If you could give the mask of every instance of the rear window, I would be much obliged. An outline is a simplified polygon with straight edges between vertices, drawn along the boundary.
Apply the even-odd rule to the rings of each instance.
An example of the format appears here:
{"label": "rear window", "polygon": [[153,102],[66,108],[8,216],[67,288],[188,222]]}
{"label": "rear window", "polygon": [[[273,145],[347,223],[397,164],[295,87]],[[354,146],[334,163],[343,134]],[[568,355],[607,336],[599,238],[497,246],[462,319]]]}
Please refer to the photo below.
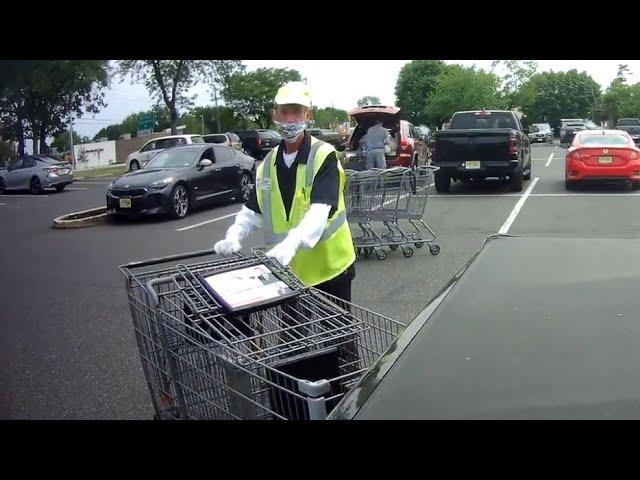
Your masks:
{"label": "rear window", "polygon": [[617,125],[620,126],[640,126],[640,120],[636,119],[628,119],[626,120],[619,120]]}
{"label": "rear window", "polygon": [[607,134],[603,135],[601,134],[599,135],[584,135],[580,136],[579,140],[583,145],[598,146],[628,146],[629,142],[628,138],[623,135],[615,134]]}
{"label": "rear window", "polygon": [[194,144],[200,144],[205,143],[204,139],[200,136],[193,136],[195,137],[191,137],[191,142]]}
{"label": "rear window", "polygon": [[512,114],[508,112],[465,112],[463,113],[456,113],[453,117],[449,129],[481,129],[504,128],[518,129]]}
{"label": "rear window", "polygon": [[204,141],[207,143],[213,143],[218,144],[225,143],[227,140],[227,136],[223,134],[214,134],[216,135],[211,135],[204,137]]}

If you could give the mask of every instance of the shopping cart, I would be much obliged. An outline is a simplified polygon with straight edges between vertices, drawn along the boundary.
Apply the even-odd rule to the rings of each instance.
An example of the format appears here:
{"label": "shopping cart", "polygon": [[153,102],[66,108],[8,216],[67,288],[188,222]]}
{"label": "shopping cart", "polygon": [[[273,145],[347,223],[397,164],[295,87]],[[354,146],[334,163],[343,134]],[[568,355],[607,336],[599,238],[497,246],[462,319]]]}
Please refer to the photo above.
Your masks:
{"label": "shopping cart", "polygon": [[[388,256],[384,247],[396,250],[400,247],[405,257],[411,257],[414,251],[411,245],[420,248],[427,244],[431,254],[436,255],[440,252],[435,233],[423,220],[428,198],[428,189],[433,181],[433,173],[438,167],[422,166],[414,168],[395,167],[390,169],[375,169],[364,171],[347,170],[346,202],[347,218],[349,223],[358,225],[360,231],[353,234],[354,247],[358,255],[369,256],[375,252],[378,259],[383,260]],[[399,222],[408,221],[409,230]]]}
{"label": "shopping cart", "polygon": [[[120,267],[125,277],[130,308],[143,368],[157,419],[324,419],[340,400],[363,376],[375,361],[381,357],[404,328],[400,323],[312,288],[306,288],[289,270],[259,251],[229,258],[195,262],[197,258],[213,255],[212,249],[128,264]],[[211,295],[200,280],[204,276],[259,264],[267,265],[296,295],[276,304],[232,314]]]}

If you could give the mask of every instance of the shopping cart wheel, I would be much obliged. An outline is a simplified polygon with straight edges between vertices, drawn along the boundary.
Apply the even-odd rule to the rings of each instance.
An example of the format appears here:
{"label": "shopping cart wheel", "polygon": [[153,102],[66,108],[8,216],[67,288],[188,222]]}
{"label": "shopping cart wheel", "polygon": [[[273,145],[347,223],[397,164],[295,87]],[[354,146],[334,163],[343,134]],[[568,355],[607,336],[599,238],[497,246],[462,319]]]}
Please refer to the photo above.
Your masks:
{"label": "shopping cart wheel", "polygon": [[389,247],[392,251],[396,251],[398,249],[398,245],[397,245],[391,244],[393,245],[389,245]]}
{"label": "shopping cart wheel", "polygon": [[374,252],[374,248],[372,247],[365,247],[364,252],[365,250],[365,257],[367,257],[371,256]]}
{"label": "shopping cart wheel", "polygon": [[378,259],[379,260],[385,260],[387,256],[387,254],[384,250],[380,249],[376,250],[376,256]]}
{"label": "shopping cart wheel", "polygon": [[413,248],[409,247],[403,247],[402,250],[403,255],[407,258],[411,257],[414,253],[414,252]]}
{"label": "shopping cart wheel", "polygon": [[430,253],[433,255],[438,255],[440,252],[440,248],[438,244],[430,244],[429,247]]}
{"label": "shopping cart wheel", "polygon": [[424,246],[424,242],[418,242],[414,243],[414,245],[416,248],[422,248]]}

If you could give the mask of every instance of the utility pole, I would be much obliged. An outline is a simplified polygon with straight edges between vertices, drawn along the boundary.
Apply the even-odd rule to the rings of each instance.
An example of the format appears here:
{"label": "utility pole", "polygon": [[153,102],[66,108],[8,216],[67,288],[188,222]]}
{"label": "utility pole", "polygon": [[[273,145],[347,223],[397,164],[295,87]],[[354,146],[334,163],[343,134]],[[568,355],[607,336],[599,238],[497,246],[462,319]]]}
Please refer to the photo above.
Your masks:
{"label": "utility pole", "polygon": [[69,131],[70,139],[71,151],[72,165],[75,170],[76,167],[76,163],[74,149],[73,133],[72,126],[72,116],[70,113],[69,122]]}

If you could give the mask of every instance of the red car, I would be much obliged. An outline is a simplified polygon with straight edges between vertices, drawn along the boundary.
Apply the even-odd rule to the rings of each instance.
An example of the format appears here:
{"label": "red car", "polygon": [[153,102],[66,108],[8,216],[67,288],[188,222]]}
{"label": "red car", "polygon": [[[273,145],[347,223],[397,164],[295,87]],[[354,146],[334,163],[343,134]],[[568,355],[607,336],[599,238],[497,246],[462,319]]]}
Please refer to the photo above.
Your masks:
{"label": "red car", "polygon": [[357,124],[346,145],[344,156],[344,167],[359,170],[363,168],[363,160],[358,152],[361,140],[369,128],[378,120],[382,120],[384,126],[389,132],[389,149],[386,154],[387,167],[401,166],[409,167],[427,164],[430,159],[430,153],[428,145],[419,135],[413,124],[405,120],[400,119],[400,108],[388,106],[366,106],[353,109],[348,114],[356,120]]}
{"label": "red car", "polygon": [[620,130],[585,130],[577,133],[566,155],[565,184],[567,190],[571,190],[579,183],[588,182],[621,181],[631,188],[640,188],[640,150],[635,144],[627,132]]}

